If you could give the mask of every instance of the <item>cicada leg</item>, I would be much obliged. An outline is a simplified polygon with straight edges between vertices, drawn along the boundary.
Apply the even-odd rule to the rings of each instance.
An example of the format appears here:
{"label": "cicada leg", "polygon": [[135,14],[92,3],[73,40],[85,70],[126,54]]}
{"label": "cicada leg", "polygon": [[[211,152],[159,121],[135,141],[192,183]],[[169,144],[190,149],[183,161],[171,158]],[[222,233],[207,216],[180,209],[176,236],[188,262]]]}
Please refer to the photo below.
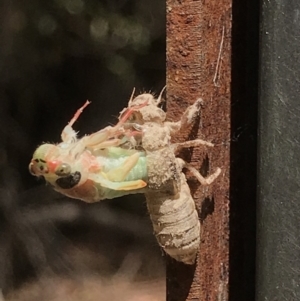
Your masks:
{"label": "cicada leg", "polygon": [[173,152],[176,154],[177,153],[183,148],[195,147],[199,145],[207,146],[209,147],[213,147],[214,145],[213,143],[200,139],[195,139],[197,140],[192,140],[179,143],[175,143],[170,146],[173,148]]}
{"label": "cicada leg", "polygon": [[83,138],[85,145],[92,148],[94,147],[98,149],[100,148],[104,148],[112,146],[117,146],[124,142],[122,141],[121,143],[121,139],[115,138],[118,137],[122,134],[126,134],[127,133],[125,129],[123,127],[134,111],[143,107],[147,105],[147,103],[145,103],[128,109],[119,120],[119,121],[115,126],[111,127],[111,126],[107,127],[102,130],[91,135]]}
{"label": "cicada leg", "polygon": [[186,168],[194,175],[201,184],[201,185],[205,186],[209,185],[214,182],[216,178],[220,175],[221,171],[220,167],[219,169],[218,167],[215,172],[206,178],[201,175],[198,170],[180,158],[176,158],[176,160],[181,169]]}
{"label": "cicada leg", "polygon": [[171,135],[175,135],[178,131],[183,130],[192,124],[197,116],[199,115],[200,108],[203,103],[203,101],[202,99],[198,99],[194,104],[188,107],[182,116],[180,121],[176,122],[165,122],[165,126],[166,125],[169,127]]}
{"label": "cicada leg", "polygon": [[121,124],[120,121],[116,126],[112,127],[107,127],[99,131],[88,136],[86,136],[79,140],[76,146],[71,151],[75,153],[79,153],[86,148],[88,148],[92,151],[97,151],[97,150],[115,146],[116,147],[124,143],[124,139],[120,138],[115,138],[121,136],[127,137],[125,140],[133,136],[140,134],[138,131],[127,130],[122,127],[124,120]]}
{"label": "cicada leg", "polygon": [[118,191],[122,190],[127,191],[139,189],[143,188],[147,186],[147,183],[142,180],[127,181],[121,182],[113,182],[106,179],[102,177],[103,178],[95,177],[96,178],[91,177],[91,179],[103,187]]}
{"label": "cicada leg", "polygon": [[118,190],[124,190],[126,191],[139,189],[143,188],[147,186],[147,183],[142,180],[137,180],[135,181],[128,181],[116,183],[111,183],[111,189]]}
{"label": "cicada leg", "polygon": [[83,110],[91,103],[87,100],[84,105],[77,110],[73,117],[68,124],[63,130],[61,134],[62,141],[67,143],[72,142],[72,140],[76,141],[76,133],[73,129],[72,127],[83,111]]}
{"label": "cicada leg", "polygon": [[[86,136],[79,140],[77,144],[72,149],[72,153],[76,154],[82,152],[86,147],[93,151],[114,146],[118,146],[123,143],[124,143],[124,139],[118,138],[122,135],[128,135],[132,134],[136,136],[137,132],[131,133],[132,131],[128,130],[126,131],[123,127],[134,111],[141,108],[148,104],[146,103],[139,105],[134,107],[127,110],[120,119],[118,123],[114,127],[109,126],[99,131],[88,136]],[[76,132],[72,128],[72,126],[79,117],[83,110],[90,102],[88,100],[75,114],[69,123],[64,129],[61,135],[63,142],[69,142],[76,141]]]}
{"label": "cicada leg", "polygon": [[126,126],[124,126],[134,111],[139,109],[147,105],[147,102],[144,103],[127,109],[126,110],[123,115],[119,118],[119,122],[113,127],[109,126],[89,136],[83,137],[78,144],[84,145],[84,148],[88,147],[95,150],[98,149],[105,148],[113,146],[118,146],[124,142],[124,140],[115,137],[122,135],[126,137],[130,137],[135,136],[140,134],[140,132],[129,129],[125,130]]}
{"label": "cicada leg", "polygon": [[[217,168],[215,172],[211,175],[209,177],[205,178],[192,166],[180,158],[176,158],[177,164],[180,164],[179,165],[181,169],[186,168],[193,174],[202,185],[209,185],[219,176],[221,172],[221,168]],[[174,153],[176,153],[180,151],[180,149],[184,148],[193,147],[200,145],[209,146],[207,147],[212,147],[215,145],[211,143],[201,139],[197,139],[195,140],[187,141],[185,142],[172,144],[171,146],[173,149]]]}
{"label": "cicada leg", "polygon": [[[126,123],[126,122],[134,110],[129,109],[124,115],[117,124],[113,127],[107,127],[102,130],[88,136],[81,138],[87,147],[98,149],[103,148],[114,146],[118,146],[125,141],[121,139],[116,137],[123,135],[126,137],[133,137],[141,134],[142,129],[138,127],[135,123]],[[134,108],[137,109],[142,107],[147,104],[143,104]],[[129,125],[131,127],[130,129],[128,129]]]}

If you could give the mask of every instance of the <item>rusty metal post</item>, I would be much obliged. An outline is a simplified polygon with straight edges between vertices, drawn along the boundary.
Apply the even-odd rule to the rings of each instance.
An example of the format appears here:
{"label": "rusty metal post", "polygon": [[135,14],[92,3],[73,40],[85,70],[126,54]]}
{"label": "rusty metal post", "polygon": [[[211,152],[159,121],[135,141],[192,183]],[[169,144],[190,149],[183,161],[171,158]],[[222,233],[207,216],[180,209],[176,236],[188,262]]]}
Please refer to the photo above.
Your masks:
{"label": "rusty metal post", "polygon": [[184,133],[177,140],[182,141],[190,135],[190,139],[198,137],[213,142],[216,146],[212,149],[194,148],[190,154],[185,153],[185,159],[189,161],[203,172],[211,173],[219,166],[222,170],[222,175],[209,187],[202,187],[195,182],[189,182],[198,209],[200,213],[201,226],[201,244],[197,264],[193,267],[184,265],[168,258],[167,263],[167,301],[202,300],[228,300],[229,236],[229,169],[230,115],[231,79],[231,0],[215,1],[167,0],[167,106],[168,118],[172,120],[179,120],[182,113],[187,107],[200,97],[205,101],[201,114],[201,122],[194,127],[190,133]]}

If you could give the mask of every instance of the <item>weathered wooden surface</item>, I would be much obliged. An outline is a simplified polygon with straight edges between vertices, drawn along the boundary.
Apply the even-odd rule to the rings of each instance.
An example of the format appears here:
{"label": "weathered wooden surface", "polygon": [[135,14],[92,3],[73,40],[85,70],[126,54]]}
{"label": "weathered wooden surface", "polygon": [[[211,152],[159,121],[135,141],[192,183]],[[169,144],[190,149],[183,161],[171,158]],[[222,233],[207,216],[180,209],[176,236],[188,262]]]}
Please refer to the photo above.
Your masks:
{"label": "weathered wooden surface", "polygon": [[213,172],[217,166],[223,170],[221,175],[210,187],[202,187],[188,175],[189,183],[198,209],[201,222],[201,244],[197,264],[193,266],[186,266],[169,258],[167,262],[167,301],[202,300],[228,300],[229,234],[229,166],[231,71],[231,0],[217,1],[167,0],[167,106],[168,120],[178,120],[184,110],[198,98],[203,98],[204,102],[200,121],[188,132],[183,133],[177,140],[182,141],[187,138],[202,138],[215,144],[214,149],[202,148],[196,148],[183,153],[183,157],[190,162],[204,174]]}

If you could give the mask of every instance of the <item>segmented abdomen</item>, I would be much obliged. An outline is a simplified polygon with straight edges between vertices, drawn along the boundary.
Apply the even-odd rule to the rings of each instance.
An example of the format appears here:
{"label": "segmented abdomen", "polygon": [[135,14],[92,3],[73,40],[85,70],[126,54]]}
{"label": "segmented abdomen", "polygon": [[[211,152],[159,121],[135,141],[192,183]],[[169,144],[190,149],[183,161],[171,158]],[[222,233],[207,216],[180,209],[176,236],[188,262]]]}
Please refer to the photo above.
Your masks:
{"label": "segmented abdomen", "polygon": [[163,193],[158,190],[149,190],[145,192],[149,213],[153,224],[154,232],[158,241],[158,242],[165,252],[178,261],[188,264],[194,264],[200,242],[200,224],[194,201],[190,193],[190,190],[183,173],[180,173],[180,180],[181,186],[177,194],[170,195],[166,192]]}

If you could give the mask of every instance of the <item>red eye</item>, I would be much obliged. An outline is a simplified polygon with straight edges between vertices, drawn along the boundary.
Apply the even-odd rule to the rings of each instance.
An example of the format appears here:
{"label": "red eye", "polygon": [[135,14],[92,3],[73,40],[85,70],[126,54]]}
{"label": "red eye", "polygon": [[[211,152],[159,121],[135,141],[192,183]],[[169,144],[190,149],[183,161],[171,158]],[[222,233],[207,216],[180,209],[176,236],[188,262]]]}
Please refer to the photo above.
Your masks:
{"label": "red eye", "polygon": [[55,171],[57,167],[60,163],[59,161],[53,160],[54,161],[49,161],[47,164],[48,168],[50,172],[55,172]]}

